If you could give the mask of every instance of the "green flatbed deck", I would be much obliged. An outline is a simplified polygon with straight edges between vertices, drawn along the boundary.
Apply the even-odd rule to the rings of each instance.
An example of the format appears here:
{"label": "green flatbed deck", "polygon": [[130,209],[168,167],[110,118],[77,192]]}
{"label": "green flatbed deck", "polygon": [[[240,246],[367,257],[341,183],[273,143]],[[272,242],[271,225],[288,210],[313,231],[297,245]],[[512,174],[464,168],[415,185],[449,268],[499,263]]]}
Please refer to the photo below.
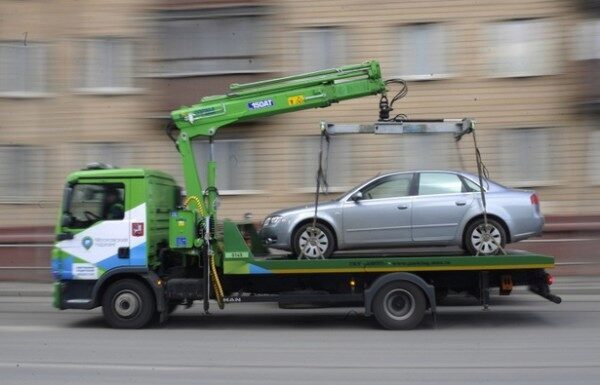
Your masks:
{"label": "green flatbed deck", "polygon": [[507,270],[545,269],[554,267],[554,257],[517,251],[511,251],[507,255],[487,256],[444,255],[434,256],[359,256],[318,260],[276,259],[265,258],[225,259],[224,264],[224,275],[289,274],[314,274],[347,273],[405,272],[448,271],[474,271]]}

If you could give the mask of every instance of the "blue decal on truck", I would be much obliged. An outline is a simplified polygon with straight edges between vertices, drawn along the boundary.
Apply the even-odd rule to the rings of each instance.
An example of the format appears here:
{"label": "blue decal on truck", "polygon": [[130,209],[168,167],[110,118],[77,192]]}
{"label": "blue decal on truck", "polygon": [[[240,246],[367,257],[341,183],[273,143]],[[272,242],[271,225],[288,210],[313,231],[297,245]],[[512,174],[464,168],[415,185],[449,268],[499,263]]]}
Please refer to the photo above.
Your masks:
{"label": "blue decal on truck", "polygon": [[269,107],[273,107],[275,104],[273,100],[271,99],[263,99],[265,100],[261,100],[253,102],[248,102],[248,108],[249,110],[260,109]]}

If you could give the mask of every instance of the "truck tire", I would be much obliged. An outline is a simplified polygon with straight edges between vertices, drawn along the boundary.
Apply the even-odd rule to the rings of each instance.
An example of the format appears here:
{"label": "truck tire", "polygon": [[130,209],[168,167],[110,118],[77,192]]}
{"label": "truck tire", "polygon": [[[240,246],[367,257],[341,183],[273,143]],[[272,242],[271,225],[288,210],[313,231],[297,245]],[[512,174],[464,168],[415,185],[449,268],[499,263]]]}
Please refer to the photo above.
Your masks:
{"label": "truck tire", "polygon": [[134,279],[124,279],[115,282],[110,285],[104,294],[102,301],[103,315],[109,325],[114,328],[133,329],[141,328],[145,326],[152,320],[156,310],[156,306],[154,297],[151,291],[145,284]]}
{"label": "truck tire", "polygon": [[372,308],[373,313],[379,324],[386,329],[399,330],[407,330],[415,328],[423,319],[427,305],[425,296],[422,290],[414,284],[406,281],[395,281],[384,285],[377,293],[374,298]]}

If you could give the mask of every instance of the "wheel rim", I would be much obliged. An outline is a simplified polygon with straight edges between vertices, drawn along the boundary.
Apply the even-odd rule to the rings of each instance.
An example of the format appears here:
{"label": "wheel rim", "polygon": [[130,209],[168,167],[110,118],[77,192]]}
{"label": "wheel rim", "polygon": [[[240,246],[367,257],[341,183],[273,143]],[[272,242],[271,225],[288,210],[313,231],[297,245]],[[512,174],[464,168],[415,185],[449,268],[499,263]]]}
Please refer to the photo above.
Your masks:
{"label": "wheel rim", "polygon": [[321,229],[317,228],[307,227],[301,234],[299,240],[299,246],[301,251],[301,255],[309,259],[324,258],[324,255],[327,250],[329,246],[329,240],[327,236]]}
{"label": "wheel rim", "polygon": [[120,292],[115,296],[114,305],[114,309],[116,313],[119,317],[126,318],[131,318],[135,316],[139,311],[141,307],[141,300],[138,294],[129,290],[125,290]]}
{"label": "wheel rim", "polygon": [[405,320],[412,316],[415,311],[416,304],[413,294],[404,289],[399,288],[390,291],[385,296],[383,301],[385,314],[392,319],[400,321]]}
{"label": "wheel rim", "polygon": [[474,229],[471,235],[471,242],[475,250],[483,254],[491,254],[497,251],[502,241],[502,236],[499,229],[495,226],[488,223],[486,228],[486,224],[481,224]]}

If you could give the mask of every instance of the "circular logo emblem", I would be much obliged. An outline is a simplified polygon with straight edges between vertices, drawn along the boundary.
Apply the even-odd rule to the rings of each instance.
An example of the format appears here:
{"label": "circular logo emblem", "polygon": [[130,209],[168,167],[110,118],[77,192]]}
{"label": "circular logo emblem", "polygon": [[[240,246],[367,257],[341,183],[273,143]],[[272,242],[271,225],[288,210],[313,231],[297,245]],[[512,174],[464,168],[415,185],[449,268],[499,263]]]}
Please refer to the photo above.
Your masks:
{"label": "circular logo emblem", "polygon": [[87,236],[82,239],[82,246],[87,250],[89,250],[93,245],[93,240],[91,237]]}

